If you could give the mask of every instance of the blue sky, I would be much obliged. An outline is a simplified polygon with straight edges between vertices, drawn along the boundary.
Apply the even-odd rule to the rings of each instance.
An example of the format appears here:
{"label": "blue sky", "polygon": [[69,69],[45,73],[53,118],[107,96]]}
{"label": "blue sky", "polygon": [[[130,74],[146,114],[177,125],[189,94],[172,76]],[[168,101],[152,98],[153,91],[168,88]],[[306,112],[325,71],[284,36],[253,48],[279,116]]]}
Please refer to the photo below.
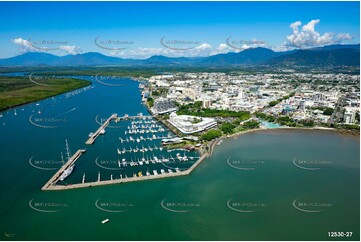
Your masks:
{"label": "blue sky", "polygon": [[[232,51],[240,51],[247,48],[260,46],[271,48],[277,51],[291,49],[295,47],[302,48],[339,43],[359,43],[359,14],[359,2],[0,2],[0,8],[3,12],[0,16],[0,58],[10,57],[28,51],[46,51],[50,53],[60,55],[82,53],[93,51],[120,57],[145,58],[157,54],[172,56],[204,56]],[[164,37],[163,42],[159,41]]]}

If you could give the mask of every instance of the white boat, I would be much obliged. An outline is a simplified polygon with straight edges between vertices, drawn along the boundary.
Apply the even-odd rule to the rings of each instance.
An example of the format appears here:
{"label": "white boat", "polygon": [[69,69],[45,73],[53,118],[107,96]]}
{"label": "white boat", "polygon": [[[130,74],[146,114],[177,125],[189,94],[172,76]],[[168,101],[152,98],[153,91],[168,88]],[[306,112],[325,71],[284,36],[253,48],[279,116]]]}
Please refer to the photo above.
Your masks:
{"label": "white boat", "polygon": [[156,175],[158,175],[157,170],[153,170],[153,174]]}
{"label": "white boat", "polygon": [[168,169],[168,173],[172,173],[174,172],[170,169]]}
{"label": "white boat", "polygon": [[108,220],[110,219],[106,219],[104,220],[100,223],[104,224],[110,221]]}
{"label": "white boat", "polygon": [[74,167],[74,165],[71,165],[70,167],[65,170],[64,171],[62,174],[59,179],[61,181],[65,180],[66,178],[70,176],[70,175],[73,171]]}
{"label": "white boat", "polygon": [[164,169],[161,169],[161,174],[165,174],[165,173]]}
{"label": "white boat", "polygon": [[104,135],[106,133],[105,129],[102,129],[99,133],[102,135]]}

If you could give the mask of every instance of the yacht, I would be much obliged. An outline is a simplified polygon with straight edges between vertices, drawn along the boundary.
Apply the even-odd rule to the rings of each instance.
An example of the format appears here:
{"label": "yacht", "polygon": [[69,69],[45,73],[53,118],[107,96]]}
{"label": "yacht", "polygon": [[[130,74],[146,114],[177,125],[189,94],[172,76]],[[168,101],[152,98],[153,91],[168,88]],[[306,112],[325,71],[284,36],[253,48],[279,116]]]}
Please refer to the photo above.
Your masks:
{"label": "yacht", "polygon": [[70,176],[70,174],[73,172],[74,166],[75,165],[71,165],[70,167],[65,170],[64,171],[60,177],[60,179],[59,177],[60,181],[62,181],[66,179],[66,178]]}

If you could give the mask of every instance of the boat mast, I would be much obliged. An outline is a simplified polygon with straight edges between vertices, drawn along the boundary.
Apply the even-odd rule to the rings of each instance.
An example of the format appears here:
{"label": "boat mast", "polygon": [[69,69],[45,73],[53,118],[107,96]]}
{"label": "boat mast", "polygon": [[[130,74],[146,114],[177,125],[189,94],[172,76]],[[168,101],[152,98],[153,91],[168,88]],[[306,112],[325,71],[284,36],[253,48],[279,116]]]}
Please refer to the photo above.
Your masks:
{"label": "boat mast", "polygon": [[65,140],[66,144],[66,148],[67,160],[70,160],[71,154],[67,139]]}
{"label": "boat mast", "polygon": [[64,162],[63,152],[61,152],[61,160],[64,165],[65,160]]}

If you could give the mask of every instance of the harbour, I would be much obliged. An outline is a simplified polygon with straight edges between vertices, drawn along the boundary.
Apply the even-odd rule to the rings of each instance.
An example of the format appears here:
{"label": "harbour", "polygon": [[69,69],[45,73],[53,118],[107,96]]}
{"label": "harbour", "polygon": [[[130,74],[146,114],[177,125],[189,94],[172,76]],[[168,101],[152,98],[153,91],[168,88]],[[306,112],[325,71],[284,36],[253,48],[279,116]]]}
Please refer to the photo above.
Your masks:
{"label": "harbour", "polygon": [[[353,186],[359,181],[359,140],[355,137],[343,135],[325,130],[270,130],[253,132],[225,139],[218,145],[215,141],[209,149],[212,156],[201,155],[194,151],[166,149],[161,140],[176,136],[165,128],[164,132],[127,133],[135,126],[161,124],[157,123],[143,123],[156,120],[125,119],[117,123],[113,119],[106,128],[106,134],[98,136],[92,145],[85,145],[89,133],[95,131],[113,114],[136,116],[141,113],[148,117],[146,107],[141,105],[141,99],[137,83],[126,79],[120,79],[125,85],[121,87],[110,87],[95,83],[87,91],[68,97],[63,95],[17,108],[16,116],[13,109],[2,113],[1,122],[1,147],[2,156],[0,184],[2,205],[0,224],[2,234],[11,234],[16,239],[50,240],[55,238],[61,240],[210,240],[217,238],[226,240],[269,239],[277,240],[306,239],[311,235],[313,239],[327,240],[327,231],[319,231],[319,224],[344,230],[352,230],[357,238],[357,212],[359,208],[358,187]],[[57,180],[57,185],[46,191],[40,189],[64,166],[59,154],[64,151],[65,139],[73,151],[87,149],[76,160],[74,170],[64,181]],[[320,213],[306,214],[294,208],[292,204],[296,198],[299,202],[331,204]],[[320,171],[303,170],[293,164],[295,156],[297,161],[323,161]],[[241,213],[229,208],[226,204],[237,209],[237,204],[251,204],[256,212]],[[65,115],[55,124],[39,118],[55,117],[74,108],[72,115]],[[30,115],[34,115],[34,121],[44,126],[58,126],[55,128],[39,128],[28,121]],[[165,209],[162,204],[167,208],[183,210],[186,203],[188,212],[178,214]],[[99,96],[99,102],[94,102],[92,110],[87,107],[95,94]],[[267,225],[272,235],[261,233]],[[153,164],[156,158],[170,161]],[[187,156],[188,161],[179,161],[177,154],[181,157]],[[30,157],[37,168],[29,165]],[[40,212],[31,207],[45,211],[57,212]],[[184,230],[184,225],[194,229]],[[95,122],[95,117],[99,117],[100,123]],[[124,158],[127,166],[123,166]]]}

